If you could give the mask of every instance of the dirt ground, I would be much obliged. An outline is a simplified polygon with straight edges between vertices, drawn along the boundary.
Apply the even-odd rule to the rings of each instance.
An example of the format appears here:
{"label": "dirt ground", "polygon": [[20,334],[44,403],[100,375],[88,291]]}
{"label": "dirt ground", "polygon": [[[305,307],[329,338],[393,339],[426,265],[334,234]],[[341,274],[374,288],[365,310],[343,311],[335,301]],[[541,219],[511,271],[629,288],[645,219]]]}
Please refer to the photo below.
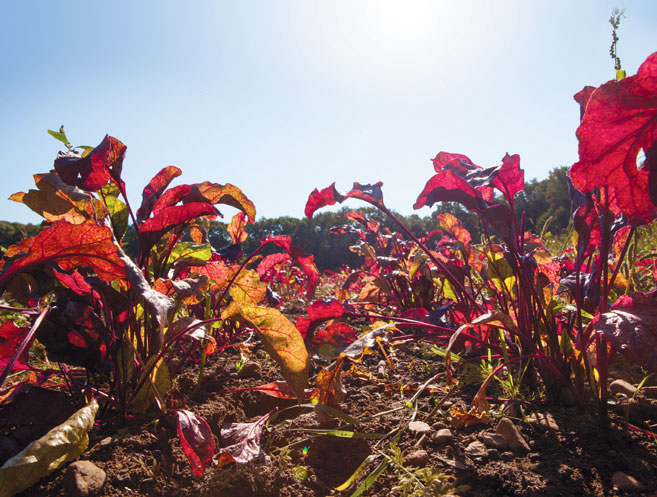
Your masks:
{"label": "dirt ground", "polygon": [[[564,496],[657,495],[657,438],[630,428],[628,422],[645,427],[656,420],[620,398],[611,407],[609,428],[602,426],[597,418],[574,407],[549,406],[540,400],[491,401],[494,417],[487,423],[456,429],[450,423],[449,408],[468,408],[476,386],[459,388],[449,395],[442,375],[418,397],[417,410],[409,402],[419,386],[445,369],[443,361],[427,352],[428,347],[408,343],[393,347],[392,372],[380,351],[374,351],[344,374],[343,381],[347,396],[337,409],[359,420],[355,427],[312,408],[299,407],[292,401],[275,398],[258,391],[234,391],[282,379],[275,364],[262,351],[238,373],[235,366],[238,355],[223,354],[210,357],[200,390],[194,392],[198,371],[194,366],[179,376],[169,400],[174,407],[188,409],[208,420],[219,446],[222,423],[254,421],[274,410],[261,440],[266,456],[261,463],[208,468],[202,478],[194,478],[179,442],[174,422],[168,417],[134,419],[122,427],[106,421],[92,432],[90,446],[80,459],[90,460],[107,473],[107,481],[98,496],[182,497],[227,496],[350,496],[384,459],[384,454],[401,463],[390,462],[363,496],[410,495],[511,496]],[[23,497],[68,496],[62,481],[66,465],[19,495]],[[509,417],[529,446],[514,450],[494,443],[496,427],[502,417]],[[0,409],[0,426],[12,426],[14,435],[28,422],[32,433],[36,420],[16,418],[19,410]],[[50,407],[49,420],[56,423],[68,415],[66,404],[59,406],[60,398],[46,392],[41,402]],[[641,485],[631,490],[620,490],[611,479],[618,471],[635,478]],[[374,438],[339,437],[311,432],[330,428],[368,434]],[[369,464],[347,489],[338,490],[369,456]],[[419,490],[416,478],[425,483],[434,479],[434,490]],[[0,447],[11,453],[11,445],[6,437]]]}

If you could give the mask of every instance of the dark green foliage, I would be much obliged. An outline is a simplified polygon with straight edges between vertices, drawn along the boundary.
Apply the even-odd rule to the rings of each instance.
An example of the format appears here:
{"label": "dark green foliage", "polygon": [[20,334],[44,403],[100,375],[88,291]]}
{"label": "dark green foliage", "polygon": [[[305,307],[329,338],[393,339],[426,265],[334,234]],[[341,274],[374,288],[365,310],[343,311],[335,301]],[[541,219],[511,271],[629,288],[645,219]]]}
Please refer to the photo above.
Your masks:
{"label": "dark green foliage", "polygon": [[547,179],[540,181],[534,179],[526,183],[524,190],[517,195],[515,203],[517,212],[519,216],[518,221],[522,212],[526,212],[525,229],[540,234],[549,219],[547,230],[557,234],[561,233],[569,226],[570,200],[567,179],[567,167],[560,167],[551,171]]}

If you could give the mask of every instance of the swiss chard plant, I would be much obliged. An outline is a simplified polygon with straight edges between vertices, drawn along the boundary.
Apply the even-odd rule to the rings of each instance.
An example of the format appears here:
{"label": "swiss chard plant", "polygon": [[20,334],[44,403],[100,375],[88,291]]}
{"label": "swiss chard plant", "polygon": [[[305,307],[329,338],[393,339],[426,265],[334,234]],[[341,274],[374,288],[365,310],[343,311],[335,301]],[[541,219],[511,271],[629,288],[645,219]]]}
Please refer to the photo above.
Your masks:
{"label": "swiss chard plant", "polygon": [[[431,315],[438,309],[443,309],[443,325],[433,331],[449,340],[448,349],[461,345],[470,350],[487,348],[503,360],[494,373],[515,364],[523,364],[529,386],[537,387],[532,372],[537,371],[549,396],[556,400],[571,397],[582,406],[595,399],[603,416],[606,411],[608,365],[618,352],[654,372],[653,354],[646,352],[656,338],[653,308],[655,291],[629,294],[628,275],[621,271],[638,227],[652,223],[657,212],[657,54],[652,55],[642,64],[637,75],[583,90],[574,97],[580,103],[582,119],[578,132],[580,160],[569,170],[572,183],[572,219],[576,235],[575,247],[560,254],[550,254],[539,237],[525,230],[524,213],[516,211],[515,196],[524,189],[524,176],[518,155],[505,155],[500,165],[483,169],[464,155],[442,152],[433,159],[435,174],[429,179],[414,205],[416,209],[442,202],[456,202],[479,217],[484,235],[482,243],[477,245],[454,217],[439,215],[437,231],[422,239],[412,234],[384,204],[381,183],[366,185],[356,184],[344,195],[333,186],[311,192],[305,210],[309,218],[318,209],[355,197],[377,208],[397,224],[406,241],[393,235],[371,242],[366,239],[378,229],[363,219],[356,219],[366,230],[357,230],[366,267],[343,286],[343,291],[365,275],[378,304],[394,302],[399,319],[408,301],[418,325],[432,331]],[[431,280],[431,290],[424,299],[413,298],[419,291],[408,278],[413,269],[401,272],[413,250],[385,252],[388,243],[397,247],[413,242],[415,261],[425,261]],[[362,284],[356,292],[342,294],[347,308],[365,295]],[[481,411],[485,405],[485,381],[472,409]],[[385,277],[385,263],[392,269],[393,277]],[[399,285],[399,274],[404,274],[406,286]]]}
{"label": "swiss chard plant", "polygon": [[[45,218],[42,232],[7,249],[0,263],[0,292],[6,299],[1,308],[19,318],[5,321],[0,329],[0,387],[14,369],[38,369],[29,363],[28,351],[36,338],[45,348],[49,360],[60,365],[58,372],[49,367],[27,381],[42,382],[55,373],[81,395],[98,398],[105,414],[114,412],[124,416],[144,412],[153,407],[167,412],[167,396],[175,369],[188,360],[203,361],[207,355],[239,344],[245,335],[257,334],[269,354],[279,365],[291,392],[302,400],[307,381],[308,357],[302,335],[282,314],[268,303],[273,299],[265,280],[270,268],[283,261],[298,267],[303,277],[305,294],[312,295],[320,277],[312,259],[283,236],[265,239],[253,254],[242,256],[240,245],[246,237],[244,225],[255,220],[255,206],[237,186],[207,182],[169,186],[182,172],[172,165],[161,170],[143,190],[141,206],[132,210],[121,175],[126,146],[109,135],[96,147],[79,150],[71,146],[62,130],[51,134],[65,143],[68,151],[60,152],[51,172],[35,175],[36,189],[14,194],[11,199],[25,204]],[[213,456],[214,442],[206,423],[186,410],[177,412],[180,439],[197,475]],[[238,210],[227,230],[234,245],[217,251],[208,242],[208,223],[219,215],[218,204],[228,205]],[[136,236],[136,259],[126,255],[127,231],[130,223]],[[277,250],[254,266],[265,246]],[[13,384],[0,398],[5,401],[22,386]]]}

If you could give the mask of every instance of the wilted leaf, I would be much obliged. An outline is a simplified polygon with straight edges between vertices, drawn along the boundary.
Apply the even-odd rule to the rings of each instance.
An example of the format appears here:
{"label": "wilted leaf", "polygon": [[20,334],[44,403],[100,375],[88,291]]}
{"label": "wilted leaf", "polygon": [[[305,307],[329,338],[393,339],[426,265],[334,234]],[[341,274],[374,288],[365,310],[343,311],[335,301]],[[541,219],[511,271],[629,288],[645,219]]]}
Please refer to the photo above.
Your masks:
{"label": "wilted leaf", "polygon": [[194,476],[198,477],[202,476],[205,468],[212,460],[216,445],[212,432],[207,422],[202,418],[189,411],[180,409],[175,411],[178,421],[177,430],[181,446],[190,463]]}
{"label": "wilted leaf", "polygon": [[591,323],[592,328],[596,331],[603,334],[606,340],[610,343],[625,357],[651,372],[657,372],[657,325],[657,300],[654,295],[639,293],[621,296],[612,307],[610,311],[602,314]]}
{"label": "wilted leaf", "polygon": [[[297,399],[296,395],[287,382],[275,381],[270,383],[256,387],[247,388],[247,390],[253,390],[262,392],[273,397],[289,400]],[[305,395],[303,401],[310,401],[318,396],[318,389],[314,388],[312,389],[305,389]]]}
{"label": "wilted leaf", "polygon": [[95,398],[86,406],[78,411],[65,422],[49,431],[46,435],[28,445],[24,450],[7,461],[0,469],[0,497],[9,497],[29,487],[61,466],[65,462],[78,458],[88,446],[89,439],[88,433],[93,426],[98,407]]}
{"label": "wilted leaf", "polygon": [[33,177],[38,190],[31,189],[26,193],[20,192],[12,195],[9,199],[24,204],[48,221],[53,222],[61,220],[75,224],[79,224],[87,220],[96,217],[100,219],[104,217],[105,207],[89,194],[75,187],[67,185],[55,173],[35,174]]}
{"label": "wilted leaf", "polygon": [[[159,360],[153,368],[151,373],[146,378],[144,374],[140,377],[141,386],[132,399],[129,406],[129,410],[134,413],[141,413],[146,411],[153,403],[156,398],[162,399],[171,387],[171,379],[169,369],[164,360]],[[149,364],[157,357],[153,357]]]}
{"label": "wilted leaf", "polygon": [[221,439],[222,443],[225,447],[219,450],[213,459],[216,465],[220,467],[233,462],[241,464],[260,461],[264,459],[264,452],[260,442],[263,430],[270,413],[268,413],[257,421],[252,423],[223,423],[221,431]]}

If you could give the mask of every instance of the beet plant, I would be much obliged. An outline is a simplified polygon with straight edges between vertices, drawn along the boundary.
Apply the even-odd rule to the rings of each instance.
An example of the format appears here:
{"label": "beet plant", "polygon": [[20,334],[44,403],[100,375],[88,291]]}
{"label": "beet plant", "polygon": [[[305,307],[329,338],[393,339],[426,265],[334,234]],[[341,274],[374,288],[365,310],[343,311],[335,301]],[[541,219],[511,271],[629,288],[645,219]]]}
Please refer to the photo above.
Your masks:
{"label": "beet plant", "polygon": [[[59,154],[50,173],[34,175],[37,189],[12,195],[11,199],[25,204],[45,218],[42,232],[7,249],[0,264],[0,292],[16,305],[2,305],[4,311],[24,318],[5,321],[0,329],[0,387],[15,369],[30,369],[37,373],[21,384],[11,385],[0,397],[4,402],[31,384],[42,384],[53,375],[61,377],[78,396],[98,399],[103,415],[133,416],[151,410],[162,413],[168,412],[167,394],[176,371],[187,361],[204,362],[206,356],[236,345],[255,332],[271,357],[277,362],[292,394],[303,399],[308,375],[308,357],[301,334],[269,301],[274,301],[267,285],[260,278],[278,261],[298,266],[304,293],[311,296],[320,277],[312,259],[283,236],[265,239],[254,253],[242,258],[240,244],[246,237],[244,225],[255,220],[255,205],[234,185],[207,182],[169,186],[182,172],[172,165],[161,170],[143,190],[141,206],[135,211],[131,208],[121,176],[126,146],[109,135],[95,148],[76,152],[62,131],[52,134],[66,144],[68,150]],[[213,457],[214,442],[206,422],[189,411],[176,410],[181,444],[198,476]],[[234,245],[216,251],[209,243],[206,228],[219,214],[216,204],[228,205],[239,210],[227,228]],[[28,351],[36,339],[44,346],[49,360],[59,364],[59,369],[38,370],[28,362]],[[136,260],[126,255],[126,232],[130,222],[136,234]],[[256,265],[266,246],[279,252],[267,256]]]}
{"label": "beet plant", "polygon": [[[575,246],[561,254],[550,254],[538,236],[524,230],[524,213],[515,211],[514,197],[525,187],[519,156],[506,154],[499,166],[481,168],[464,155],[440,152],[433,161],[435,173],[426,184],[413,207],[417,209],[441,202],[457,202],[479,217],[484,235],[482,243],[477,245],[456,219],[444,214],[438,218],[439,239],[416,237],[384,203],[381,183],[355,186],[343,195],[333,185],[310,193],[305,212],[309,218],[318,209],[355,197],[377,208],[397,224],[405,239],[390,233],[380,236],[371,222],[351,215],[365,230],[341,228],[337,231],[355,231],[361,238],[360,251],[365,257],[365,268],[349,276],[342,290],[359,280],[365,283],[355,292],[345,292],[346,301],[327,304],[336,318],[343,314],[358,315],[353,309],[363,298],[383,305],[390,320],[402,323],[410,311],[417,327],[422,327],[448,343],[448,350],[458,345],[502,357],[504,362],[492,372],[522,362],[530,388],[537,388],[532,371],[537,372],[549,398],[558,401],[570,396],[582,407],[594,399],[603,418],[606,414],[608,365],[618,353],[650,371],[657,371],[654,356],[656,314],[654,280],[648,293],[628,293],[627,278],[621,271],[638,227],[650,224],[657,215],[657,52],[644,62],[635,76],[611,81],[597,88],[587,87],[574,96],[581,107],[581,124],[577,131],[580,160],[570,168],[572,208],[571,215],[576,235]],[[474,400],[474,413],[486,411],[485,391],[487,379]],[[428,276],[426,289],[412,281],[421,267]],[[436,310],[441,309],[442,323],[436,324]],[[367,235],[375,235],[376,241],[368,241]]]}

